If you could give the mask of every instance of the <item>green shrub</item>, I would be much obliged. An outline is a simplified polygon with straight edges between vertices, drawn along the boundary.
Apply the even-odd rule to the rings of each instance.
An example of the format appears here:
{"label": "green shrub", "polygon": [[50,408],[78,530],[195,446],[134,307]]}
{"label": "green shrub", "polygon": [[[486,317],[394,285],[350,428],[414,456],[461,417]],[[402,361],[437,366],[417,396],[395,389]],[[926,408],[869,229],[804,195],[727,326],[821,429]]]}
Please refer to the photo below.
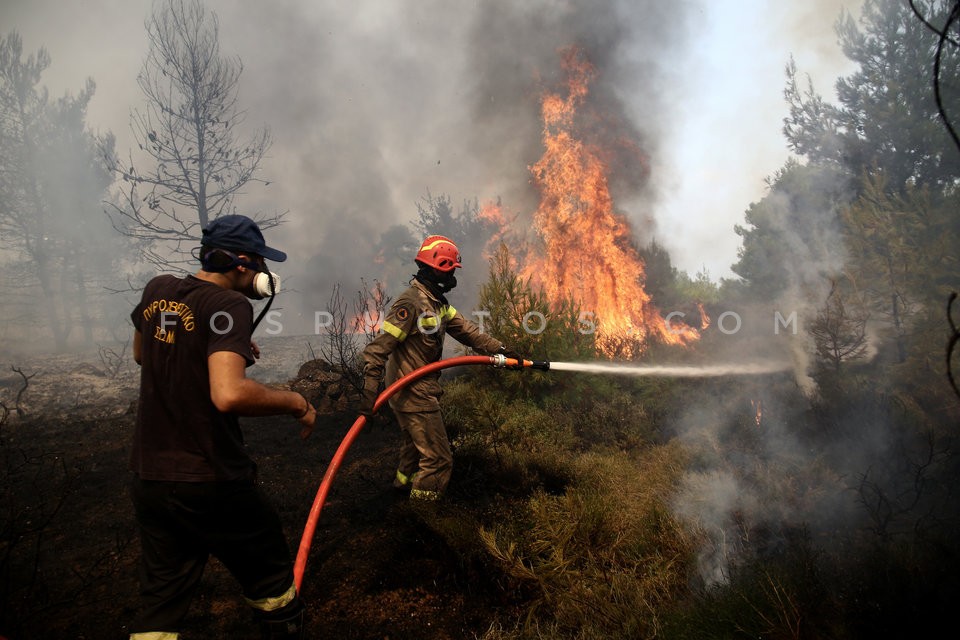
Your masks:
{"label": "green shrub", "polygon": [[525,497],[535,490],[560,491],[567,484],[569,473],[567,467],[569,455],[577,443],[571,419],[547,411],[528,401],[509,401],[496,389],[482,383],[475,376],[465,376],[445,385],[442,407],[445,422],[457,460],[453,489],[469,495],[500,493]]}
{"label": "green shrub", "polygon": [[562,419],[570,422],[572,432],[576,437],[577,450],[583,451],[596,447],[611,447],[628,451],[647,445],[655,439],[654,425],[644,403],[638,400],[635,392],[631,391],[633,385],[603,387],[596,385],[589,393],[555,395],[543,400],[545,410],[557,420]]}
{"label": "green shrub", "polygon": [[[489,279],[480,290],[479,307],[490,313],[486,328],[488,332],[524,354],[538,354],[538,359],[547,359],[595,357],[593,335],[580,331],[584,327],[578,322],[581,309],[569,300],[548,300],[542,290],[535,290],[529,280],[522,280],[513,267],[507,246],[501,244],[490,261]],[[541,314],[545,322],[541,323],[539,315],[528,316],[528,314]]]}
{"label": "green shrub", "polygon": [[478,446],[492,449],[499,454],[502,448],[521,449],[534,454],[553,449],[568,450],[575,448],[574,428],[570,417],[544,408],[529,400],[509,400],[496,389],[481,383],[471,376],[459,379],[446,385],[442,405],[444,420],[451,435],[463,446]]}

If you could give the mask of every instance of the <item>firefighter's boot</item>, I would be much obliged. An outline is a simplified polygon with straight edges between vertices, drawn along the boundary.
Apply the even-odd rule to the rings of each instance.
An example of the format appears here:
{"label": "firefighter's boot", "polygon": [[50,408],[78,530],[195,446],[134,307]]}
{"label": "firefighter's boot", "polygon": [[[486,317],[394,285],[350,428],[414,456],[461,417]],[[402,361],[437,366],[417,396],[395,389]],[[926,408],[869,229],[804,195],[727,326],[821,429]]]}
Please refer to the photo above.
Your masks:
{"label": "firefighter's boot", "polygon": [[296,598],[293,602],[279,609],[272,611],[261,611],[257,613],[261,631],[262,640],[302,640],[306,637],[304,633],[305,619],[305,607],[300,599]]}

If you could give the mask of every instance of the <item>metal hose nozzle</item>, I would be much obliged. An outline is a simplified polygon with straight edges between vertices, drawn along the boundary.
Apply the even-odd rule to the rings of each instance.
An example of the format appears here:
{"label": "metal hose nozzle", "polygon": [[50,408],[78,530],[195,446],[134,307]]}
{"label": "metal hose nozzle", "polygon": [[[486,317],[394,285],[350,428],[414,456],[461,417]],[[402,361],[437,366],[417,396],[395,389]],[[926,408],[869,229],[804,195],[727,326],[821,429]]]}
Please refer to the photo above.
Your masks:
{"label": "metal hose nozzle", "polygon": [[491,364],[495,367],[502,368],[506,367],[517,368],[530,368],[542,370],[550,370],[550,363],[547,361],[542,361],[520,360],[512,358],[508,358],[502,354],[495,354],[490,357]]}

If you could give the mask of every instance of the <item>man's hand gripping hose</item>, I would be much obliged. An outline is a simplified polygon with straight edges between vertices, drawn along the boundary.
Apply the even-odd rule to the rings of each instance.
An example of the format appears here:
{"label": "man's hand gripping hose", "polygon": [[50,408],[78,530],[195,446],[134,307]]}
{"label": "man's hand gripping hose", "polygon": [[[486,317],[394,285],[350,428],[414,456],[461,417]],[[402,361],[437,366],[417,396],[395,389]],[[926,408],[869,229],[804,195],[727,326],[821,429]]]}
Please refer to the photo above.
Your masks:
{"label": "man's hand gripping hose", "polygon": [[[342,463],[345,455],[365,425],[368,418],[364,415],[360,415],[349,430],[332,458],[323,477],[306,522],[294,566],[294,580],[298,593],[301,588],[307,560],[318,520],[334,478]],[[526,368],[549,370],[551,364],[546,361],[536,361],[514,358],[509,358],[502,354],[498,354],[491,356],[464,356],[437,361],[415,370],[395,382],[384,390],[377,398],[372,408],[371,415],[375,414],[394,394],[407,385],[435,371],[456,366],[475,365],[486,365],[501,368],[521,369]]]}

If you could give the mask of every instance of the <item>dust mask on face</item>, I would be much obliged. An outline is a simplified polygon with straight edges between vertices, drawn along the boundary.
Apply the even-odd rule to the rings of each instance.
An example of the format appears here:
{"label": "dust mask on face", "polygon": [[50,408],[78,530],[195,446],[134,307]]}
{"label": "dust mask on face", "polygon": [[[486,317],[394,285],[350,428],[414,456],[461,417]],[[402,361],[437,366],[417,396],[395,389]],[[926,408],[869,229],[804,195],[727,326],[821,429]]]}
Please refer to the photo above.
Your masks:
{"label": "dust mask on face", "polygon": [[255,299],[261,299],[273,296],[280,292],[280,275],[273,273],[261,271],[256,274],[253,283],[253,291],[255,295]]}

